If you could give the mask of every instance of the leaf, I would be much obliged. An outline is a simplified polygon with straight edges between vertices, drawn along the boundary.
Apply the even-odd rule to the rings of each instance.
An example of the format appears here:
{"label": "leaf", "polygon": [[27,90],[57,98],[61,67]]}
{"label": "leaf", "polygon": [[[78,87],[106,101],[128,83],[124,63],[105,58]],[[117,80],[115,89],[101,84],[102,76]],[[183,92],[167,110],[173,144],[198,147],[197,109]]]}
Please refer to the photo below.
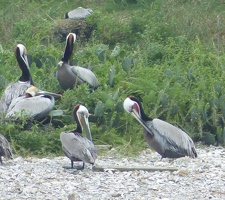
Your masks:
{"label": "leaf", "polygon": [[108,52],[109,47],[108,46],[103,44],[99,44],[98,46],[97,44],[94,51],[95,53],[98,57],[100,61],[104,62],[105,61],[107,56],[106,55],[107,50]]}
{"label": "leaf", "polygon": [[0,75],[0,88],[4,88],[5,86],[5,77],[2,75]]}
{"label": "leaf", "polygon": [[119,55],[120,51],[120,46],[116,46],[113,50],[111,54],[111,56],[114,56],[115,57]]}
{"label": "leaf", "polygon": [[170,78],[173,77],[173,73],[170,69],[166,69],[164,72],[166,76]]}
{"label": "leaf", "polygon": [[73,117],[70,115],[63,115],[62,119],[63,123],[67,124],[71,124],[75,123]]}
{"label": "leaf", "polygon": [[119,91],[117,90],[114,94],[112,98],[115,100],[119,97]]}
{"label": "leaf", "polygon": [[51,122],[53,127],[55,128],[59,128],[64,127],[64,123],[60,120],[56,119],[53,119],[52,122]]}
{"label": "leaf", "polygon": [[113,84],[113,80],[116,72],[116,70],[114,66],[112,66],[109,72],[109,84],[112,88]]}
{"label": "leaf", "polygon": [[132,60],[130,58],[126,57],[123,61],[122,64],[122,68],[125,69],[123,70],[127,72],[131,67],[132,65]]}
{"label": "leaf", "polygon": [[124,112],[123,103],[123,101],[121,101],[117,103],[116,106],[115,110],[118,112]]}
{"label": "leaf", "polygon": [[102,117],[104,113],[104,104],[100,101],[99,101],[96,106],[95,108],[94,115],[97,117]]}
{"label": "leaf", "polygon": [[4,50],[1,44],[0,45],[0,52],[3,53],[4,51]]}
{"label": "leaf", "polygon": [[106,109],[110,109],[110,110],[114,109],[114,103],[113,99],[107,99],[104,105],[105,110]]}
{"label": "leaf", "polygon": [[63,110],[52,110],[50,113],[50,114],[52,117],[61,116],[63,115]]}

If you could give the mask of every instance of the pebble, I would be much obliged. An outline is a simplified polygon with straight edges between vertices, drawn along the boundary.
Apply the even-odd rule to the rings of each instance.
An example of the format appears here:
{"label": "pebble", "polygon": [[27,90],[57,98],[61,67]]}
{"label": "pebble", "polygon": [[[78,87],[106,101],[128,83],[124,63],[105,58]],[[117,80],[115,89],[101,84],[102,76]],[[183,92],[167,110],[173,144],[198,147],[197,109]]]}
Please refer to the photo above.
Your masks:
{"label": "pebble", "polygon": [[31,157],[27,158],[17,157],[13,160],[3,160],[4,164],[0,166],[0,200],[18,200],[29,199],[62,200],[118,200],[122,199],[127,200],[131,199],[136,200],[169,200],[173,199],[186,200],[203,200],[207,199],[220,200],[225,199],[225,148],[218,146],[204,146],[200,144],[196,144],[198,157],[194,159],[187,157],[176,159],[161,159],[160,155],[148,149],[145,150],[135,157],[126,157],[116,154],[114,150],[108,152],[98,156],[96,163],[98,165],[116,165],[162,167],[174,167],[179,169],[173,172],[165,171],[161,172],[157,171],[153,172],[143,171],[125,171],[121,172],[116,170],[108,169],[102,172],[92,171],[92,166],[88,164],[85,165],[85,169],[81,171],[73,169],[65,169],[61,166],[71,165],[69,159],[65,157],[45,158],[39,158]]}

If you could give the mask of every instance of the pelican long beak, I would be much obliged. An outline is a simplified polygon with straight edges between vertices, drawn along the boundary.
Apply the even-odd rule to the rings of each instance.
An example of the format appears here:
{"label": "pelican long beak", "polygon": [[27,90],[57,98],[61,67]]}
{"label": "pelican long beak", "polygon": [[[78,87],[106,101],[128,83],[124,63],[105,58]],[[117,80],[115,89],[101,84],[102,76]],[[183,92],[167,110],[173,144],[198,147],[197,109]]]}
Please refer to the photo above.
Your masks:
{"label": "pelican long beak", "polygon": [[147,131],[151,134],[153,134],[151,129],[146,125],[146,122],[141,119],[141,117],[138,112],[134,109],[132,109],[130,113],[131,113],[132,117],[133,115],[134,117]]}
{"label": "pelican long beak", "polygon": [[87,138],[91,141],[92,141],[92,137],[89,125],[88,116],[87,115],[82,113],[80,116],[80,121],[81,125],[85,131],[87,135]]}
{"label": "pelican long beak", "polygon": [[38,90],[36,94],[37,96],[40,95],[45,95],[54,96],[52,97],[58,98],[62,96],[61,94],[58,94],[46,91],[40,90]]}

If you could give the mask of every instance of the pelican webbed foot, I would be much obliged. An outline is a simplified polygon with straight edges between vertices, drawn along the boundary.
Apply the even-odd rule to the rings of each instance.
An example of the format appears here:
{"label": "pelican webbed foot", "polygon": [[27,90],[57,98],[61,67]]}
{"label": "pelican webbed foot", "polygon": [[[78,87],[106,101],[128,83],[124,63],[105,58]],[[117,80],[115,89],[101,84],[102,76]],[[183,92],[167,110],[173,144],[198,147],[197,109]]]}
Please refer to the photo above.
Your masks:
{"label": "pelican webbed foot", "polygon": [[84,161],[82,166],[75,166],[73,165],[73,161],[71,161],[71,166],[63,166],[64,169],[72,169],[83,170],[85,165]]}

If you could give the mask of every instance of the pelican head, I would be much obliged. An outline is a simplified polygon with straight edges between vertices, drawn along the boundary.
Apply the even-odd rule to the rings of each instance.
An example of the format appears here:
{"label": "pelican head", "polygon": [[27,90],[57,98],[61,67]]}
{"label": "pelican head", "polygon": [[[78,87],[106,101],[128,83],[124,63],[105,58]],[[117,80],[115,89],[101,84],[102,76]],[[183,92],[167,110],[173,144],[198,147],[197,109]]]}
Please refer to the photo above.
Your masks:
{"label": "pelican head", "polygon": [[17,44],[17,46],[16,46],[14,51],[15,53],[15,55],[18,61],[19,56],[26,64],[28,69],[29,69],[29,66],[27,56],[27,52],[26,47],[22,44]]}
{"label": "pelican head", "polygon": [[66,38],[66,43],[69,42],[70,44],[74,44],[76,40],[76,34],[74,33],[69,33]]}
{"label": "pelican head", "polygon": [[74,107],[73,113],[73,117],[74,115],[75,120],[78,119],[78,122],[82,129],[83,131],[84,129],[87,135],[87,138],[91,141],[92,141],[92,137],[89,125],[89,121],[88,120],[89,114],[88,110],[85,106],[78,104]]}
{"label": "pelican head", "polygon": [[17,46],[16,46],[14,51],[15,53],[16,58],[19,66],[22,72],[22,76],[19,79],[20,82],[30,82],[31,86],[32,85],[34,84],[30,73],[29,63],[28,63],[26,47],[25,46],[21,44],[17,44]]}
{"label": "pelican head", "polygon": [[25,95],[27,98],[41,95],[47,95],[55,97],[61,97],[62,95],[54,93],[53,93],[46,91],[40,90],[36,87],[34,86],[30,86],[32,87],[29,87],[26,91]]}
{"label": "pelican head", "polygon": [[143,110],[143,108],[141,104],[137,98],[133,96],[128,96],[124,101],[123,105],[124,109],[134,117],[141,125],[145,127],[146,130],[150,131],[149,127],[146,125],[146,121],[151,120],[152,120],[152,119],[146,116]]}
{"label": "pelican head", "polygon": [[69,33],[66,38],[66,44],[63,58],[61,60],[64,62],[68,62],[72,55],[74,44],[76,40],[76,34],[74,33]]}

